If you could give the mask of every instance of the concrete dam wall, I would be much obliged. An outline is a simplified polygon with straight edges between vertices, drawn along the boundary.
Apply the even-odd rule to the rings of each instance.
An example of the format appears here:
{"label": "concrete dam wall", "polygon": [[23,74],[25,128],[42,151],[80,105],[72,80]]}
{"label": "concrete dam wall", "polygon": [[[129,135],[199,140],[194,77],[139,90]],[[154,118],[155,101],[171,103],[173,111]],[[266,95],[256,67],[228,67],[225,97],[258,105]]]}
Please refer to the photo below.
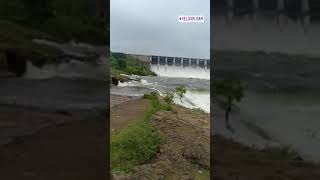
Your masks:
{"label": "concrete dam wall", "polygon": [[299,54],[320,57],[320,1],[312,0],[216,0],[211,3],[212,13],[212,21],[211,28],[213,29],[212,42],[215,50],[232,50],[253,51],[276,52],[291,54]]}

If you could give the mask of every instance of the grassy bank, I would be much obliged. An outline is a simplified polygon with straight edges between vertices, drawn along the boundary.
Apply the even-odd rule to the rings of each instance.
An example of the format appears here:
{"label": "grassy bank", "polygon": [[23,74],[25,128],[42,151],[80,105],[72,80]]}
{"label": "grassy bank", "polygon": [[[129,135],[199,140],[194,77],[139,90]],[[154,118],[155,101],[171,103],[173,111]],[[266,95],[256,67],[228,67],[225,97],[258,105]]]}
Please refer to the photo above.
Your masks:
{"label": "grassy bank", "polygon": [[110,58],[110,76],[111,80],[113,78],[119,81],[124,81],[128,80],[127,78],[121,75],[122,74],[133,75],[146,76],[150,75],[152,76],[157,75],[149,69],[148,64],[142,62],[129,55],[128,55],[121,53],[111,53]]}
{"label": "grassy bank", "polygon": [[149,109],[147,109],[143,119],[133,120],[131,124],[129,124],[127,128],[120,131],[111,132],[111,168],[112,172],[123,172],[127,173],[131,171],[135,166],[140,165],[154,158],[159,149],[162,140],[160,136],[156,130],[152,127],[149,121],[152,115],[159,110],[163,109],[163,106],[160,102],[156,94],[151,94],[144,97],[150,101]]}
{"label": "grassy bank", "polygon": [[140,61],[132,56],[121,53],[111,53],[110,60],[110,65],[112,70],[114,70],[114,72],[126,74],[130,75],[132,74],[142,76],[155,75],[155,73],[151,71],[146,63]]}

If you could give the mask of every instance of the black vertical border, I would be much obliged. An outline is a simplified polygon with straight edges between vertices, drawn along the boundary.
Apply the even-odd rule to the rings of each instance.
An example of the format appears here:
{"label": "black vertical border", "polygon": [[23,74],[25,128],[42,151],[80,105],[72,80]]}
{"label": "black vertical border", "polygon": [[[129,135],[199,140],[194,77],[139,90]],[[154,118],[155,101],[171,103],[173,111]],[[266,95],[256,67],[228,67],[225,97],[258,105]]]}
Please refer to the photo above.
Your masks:
{"label": "black vertical border", "polygon": [[213,148],[214,148],[212,136],[213,119],[214,115],[213,98],[213,91],[214,67],[214,41],[214,28],[213,11],[214,1],[216,1],[217,0],[214,0],[210,1],[210,179],[213,179],[214,168],[214,157]]}
{"label": "black vertical border", "polygon": [[107,66],[106,79],[106,107],[106,117],[105,128],[106,152],[104,153],[107,153],[106,158],[106,171],[108,179],[111,179],[110,158],[110,65],[109,61],[110,51],[110,15],[111,17],[110,10],[110,0],[103,0],[108,7],[107,8],[107,13],[105,17],[106,17],[107,25],[106,29],[108,37],[106,40],[106,45],[108,48],[106,49],[107,53],[106,66]]}

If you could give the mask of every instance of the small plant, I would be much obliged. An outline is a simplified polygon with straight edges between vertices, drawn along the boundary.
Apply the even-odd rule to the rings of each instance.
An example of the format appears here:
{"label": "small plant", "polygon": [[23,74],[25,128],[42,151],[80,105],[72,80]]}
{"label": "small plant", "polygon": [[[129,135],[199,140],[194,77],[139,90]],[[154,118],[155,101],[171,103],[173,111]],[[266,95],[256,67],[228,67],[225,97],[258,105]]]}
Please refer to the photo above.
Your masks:
{"label": "small plant", "polygon": [[172,107],[174,95],[172,92],[167,92],[164,97],[164,100],[166,104],[164,106],[164,110],[170,111],[171,109],[172,111]]}
{"label": "small plant", "polygon": [[186,92],[186,88],[184,86],[180,86],[175,89],[176,94],[180,97],[180,101],[182,102],[182,99],[184,95]]}
{"label": "small plant", "polygon": [[221,104],[225,110],[225,121],[227,129],[232,130],[232,129],[229,123],[229,115],[232,110],[233,105],[234,107],[234,102],[240,102],[242,99],[244,95],[244,85],[239,80],[235,79],[226,79],[219,81],[215,81],[214,84],[213,90],[216,97],[219,96],[220,96],[224,98],[222,103]]}
{"label": "small plant", "polygon": [[164,101],[168,104],[173,104],[173,100],[174,96],[173,93],[169,92],[167,92],[164,98]]}

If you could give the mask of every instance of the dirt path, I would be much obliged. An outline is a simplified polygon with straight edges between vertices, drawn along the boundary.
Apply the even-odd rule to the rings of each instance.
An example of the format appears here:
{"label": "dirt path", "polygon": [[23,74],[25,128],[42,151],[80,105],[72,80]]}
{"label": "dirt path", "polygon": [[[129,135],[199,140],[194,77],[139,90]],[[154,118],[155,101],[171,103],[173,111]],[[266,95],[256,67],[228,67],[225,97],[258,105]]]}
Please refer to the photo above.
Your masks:
{"label": "dirt path", "polygon": [[[105,120],[90,119],[84,120],[78,120],[73,116],[65,115],[66,123],[43,128],[34,134],[18,138],[14,141],[6,145],[0,146],[0,169],[1,179],[10,180],[22,180],[26,179],[35,180],[90,180],[88,179],[102,180],[107,179],[107,148],[106,144],[107,140]],[[25,111],[23,116],[31,120],[38,120],[55,117],[60,118],[61,114],[55,115],[43,113],[38,114],[31,111]],[[17,111],[15,115],[11,112],[7,114],[7,118],[13,119],[20,114]],[[13,125],[18,125],[14,123]]]}
{"label": "dirt path", "polygon": [[110,106],[111,108],[116,105],[123,103],[130,100],[137,99],[137,97],[122,96],[118,95],[110,95]]}
{"label": "dirt path", "polygon": [[123,101],[123,103],[112,106],[110,112],[111,110],[110,117],[111,117],[110,124],[111,130],[118,130],[126,127],[130,121],[135,120],[140,120],[144,118],[144,116],[148,109],[150,105],[149,101],[145,99],[135,99],[133,100]]}

